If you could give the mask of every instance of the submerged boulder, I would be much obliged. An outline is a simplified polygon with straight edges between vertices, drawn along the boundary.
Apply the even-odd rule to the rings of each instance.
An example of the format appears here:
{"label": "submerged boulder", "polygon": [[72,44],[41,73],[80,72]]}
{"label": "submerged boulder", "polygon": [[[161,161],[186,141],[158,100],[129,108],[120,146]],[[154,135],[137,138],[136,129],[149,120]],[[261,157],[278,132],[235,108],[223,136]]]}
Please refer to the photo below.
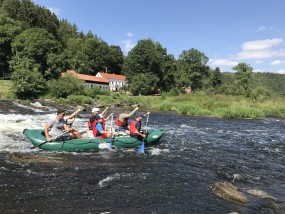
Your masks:
{"label": "submerged boulder", "polygon": [[228,182],[217,182],[211,186],[212,192],[216,195],[224,199],[235,203],[242,204],[247,203],[248,201],[248,200],[239,190],[238,192],[238,188],[233,185],[232,183]]}
{"label": "submerged boulder", "polygon": [[63,162],[63,158],[57,157],[55,157],[41,156],[30,153],[21,153],[15,152],[10,154],[9,159],[10,161],[19,162],[27,164],[32,163],[46,163],[55,164],[59,164]]}
{"label": "submerged boulder", "polygon": [[253,196],[264,199],[269,199],[273,201],[278,201],[278,199],[270,195],[264,191],[262,190],[256,189],[253,189],[249,190],[246,192]]}

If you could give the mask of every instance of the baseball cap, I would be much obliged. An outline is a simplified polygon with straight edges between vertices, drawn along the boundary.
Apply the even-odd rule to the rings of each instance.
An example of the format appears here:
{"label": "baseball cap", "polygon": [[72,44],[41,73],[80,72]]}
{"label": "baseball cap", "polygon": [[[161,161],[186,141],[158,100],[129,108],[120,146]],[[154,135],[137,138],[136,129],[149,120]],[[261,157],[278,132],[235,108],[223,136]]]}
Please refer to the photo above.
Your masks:
{"label": "baseball cap", "polygon": [[101,109],[95,107],[92,109],[92,113],[97,112]]}
{"label": "baseball cap", "polygon": [[139,113],[138,112],[137,117],[145,117],[144,113]]}

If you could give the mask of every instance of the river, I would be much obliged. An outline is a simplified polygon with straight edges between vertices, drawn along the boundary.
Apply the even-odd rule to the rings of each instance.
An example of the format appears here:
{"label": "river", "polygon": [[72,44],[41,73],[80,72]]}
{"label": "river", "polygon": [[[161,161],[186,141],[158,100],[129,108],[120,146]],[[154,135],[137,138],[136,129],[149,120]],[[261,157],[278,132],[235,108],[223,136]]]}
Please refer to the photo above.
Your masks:
{"label": "river", "polygon": [[[283,209],[275,209],[272,200],[256,198],[246,193],[248,189],[260,189],[277,198],[276,204],[284,206],[285,202],[285,119],[269,118],[262,120],[243,120],[189,117],[175,114],[153,113],[149,117],[147,128],[160,128],[165,130],[165,134],[158,145],[146,148],[144,155],[139,155],[136,149],[117,149],[111,152],[103,149],[98,152],[49,152],[37,149],[31,149],[31,145],[22,134],[23,128],[41,128],[51,118],[55,116],[55,109],[51,108],[49,112],[44,112],[36,110],[31,114],[9,113],[0,113],[0,213],[229,213],[233,212],[242,213],[284,213]],[[211,187],[214,183],[228,181],[239,188],[250,201],[245,204],[237,204],[220,198],[212,193]],[[47,159],[51,161],[33,161],[26,163],[11,160],[11,156],[18,153]],[[74,125],[79,129],[86,129],[88,115],[82,114],[80,118],[75,118]],[[116,116],[119,110],[109,110],[114,112]],[[143,126],[147,125],[145,120]]]}

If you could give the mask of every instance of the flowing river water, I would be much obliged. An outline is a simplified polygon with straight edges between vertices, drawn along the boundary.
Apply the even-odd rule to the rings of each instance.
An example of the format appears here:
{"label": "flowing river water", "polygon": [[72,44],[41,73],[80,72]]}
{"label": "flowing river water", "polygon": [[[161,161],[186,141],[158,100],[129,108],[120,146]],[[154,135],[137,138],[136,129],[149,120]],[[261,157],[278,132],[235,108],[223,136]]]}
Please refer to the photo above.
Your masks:
{"label": "flowing river water", "polygon": [[[151,113],[147,127],[165,129],[165,134],[159,144],[152,147],[147,147],[144,155],[139,155],[136,149],[117,149],[112,152],[103,149],[98,152],[49,152],[36,149],[31,150],[31,145],[22,133],[24,128],[42,128],[49,119],[55,116],[55,109],[51,108],[47,113],[33,109],[33,113],[26,114],[0,112],[0,213],[232,213],[284,213],[284,209],[276,209],[276,206],[285,206],[285,119],[269,118],[262,120],[243,120],[191,117],[168,113]],[[248,198],[249,202],[245,204],[238,204],[218,197],[210,190],[213,183],[229,181],[234,185]],[[279,200],[274,203],[270,200],[253,197],[245,191],[249,189],[260,189]],[[74,120],[74,125],[81,130],[86,129],[88,115],[82,115]],[[36,157],[28,162],[18,161],[12,158],[16,154]],[[114,110],[116,116],[119,110]],[[147,125],[144,120],[143,126]]]}

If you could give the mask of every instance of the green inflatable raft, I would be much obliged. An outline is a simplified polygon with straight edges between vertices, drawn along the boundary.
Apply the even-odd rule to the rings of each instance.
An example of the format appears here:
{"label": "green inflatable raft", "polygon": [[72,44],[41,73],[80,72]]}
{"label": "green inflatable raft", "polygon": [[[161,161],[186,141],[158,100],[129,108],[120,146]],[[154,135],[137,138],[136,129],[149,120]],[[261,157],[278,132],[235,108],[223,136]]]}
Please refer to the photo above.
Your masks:
{"label": "green inflatable raft", "polygon": [[102,149],[108,148],[111,142],[113,147],[117,147],[132,148],[141,146],[143,141],[145,146],[149,146],[158,143],[165,131],[159,129],[153,130],[148,130],[148,134],[146,138],[142,141],[132,137],[128,135],[119,136],[115,136],[112,138],[98,139],[100,138],[86,138],[74,139],[63,141],[58,141],[46,142],[46,138],[43,133],[43,129],[24,129],[23,133],[34,146],[33,148],[37,147],[44,150],[53,151],[96,151]]}

